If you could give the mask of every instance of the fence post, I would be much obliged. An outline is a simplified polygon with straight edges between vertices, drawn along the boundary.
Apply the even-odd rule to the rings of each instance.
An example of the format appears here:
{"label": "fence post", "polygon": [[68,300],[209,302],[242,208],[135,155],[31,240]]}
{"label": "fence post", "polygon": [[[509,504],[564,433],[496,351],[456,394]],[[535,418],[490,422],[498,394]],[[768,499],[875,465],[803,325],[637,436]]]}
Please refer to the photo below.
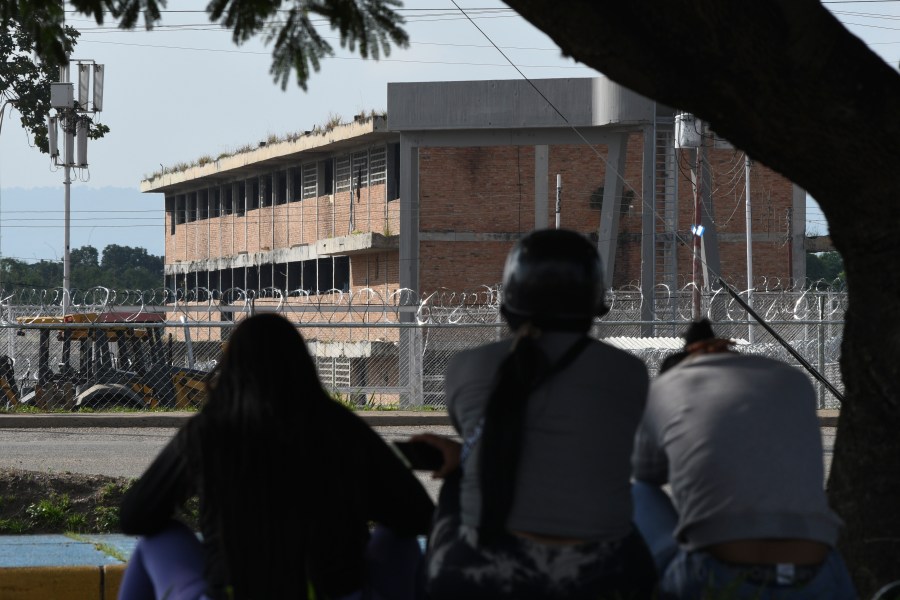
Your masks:
{"label": "fence post", "polygon": [[[817,339],[818,369],[819,373],[826,375],[825,366],[825,302],[824,295],[820,294],[818,297],[819,319],[819,323],[817,329]],[[820,409],[825,407],[825,397],[826,391],[823,383],[820,381],[817,386],[818,390],[818,400],[817,404]]]}
{"label": "fence post", "polygon": [[403,327],[400,332],[400,369],[401,385],[406,388],[406,394],[401,393],[400,402],[400,409],[406,409],[422,406],[424,397],[423,380],[423,373],[424,363],[422,355],[422,332],[420,326],[414,327]]}
{"label": "fence post", "polygon": [[190,329],[185,316],[181,314],[180,320],[183,325],[187,359],[189,368],[193,369],[195,365]]}

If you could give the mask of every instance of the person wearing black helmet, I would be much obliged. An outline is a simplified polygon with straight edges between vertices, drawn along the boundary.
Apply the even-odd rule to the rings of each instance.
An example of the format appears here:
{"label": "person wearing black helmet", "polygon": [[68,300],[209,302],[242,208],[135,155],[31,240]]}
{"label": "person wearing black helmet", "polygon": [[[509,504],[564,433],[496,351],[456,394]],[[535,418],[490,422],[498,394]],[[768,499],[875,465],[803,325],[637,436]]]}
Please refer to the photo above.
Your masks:
{"label": "person wearing black helmet", "polygon": [[432,476],[444,479],[427,553],[428,589],[431,599],[486,598],[651,598],[657,580],[650,552],[631,522],[630,461],[633,438],[643,410],[648,386],[647,367],[638,359],[588,336],[593,320],[607,312],[602,266],[597,251],[583,235],[570,230],[538,230],[523,237],[509,253],[503,276],[501,313],[513,333],[508,338],[456,354],[445,373],[445,399],[449,414],[463,444],[430,433],[413,437],[440,447],[445,463]]}

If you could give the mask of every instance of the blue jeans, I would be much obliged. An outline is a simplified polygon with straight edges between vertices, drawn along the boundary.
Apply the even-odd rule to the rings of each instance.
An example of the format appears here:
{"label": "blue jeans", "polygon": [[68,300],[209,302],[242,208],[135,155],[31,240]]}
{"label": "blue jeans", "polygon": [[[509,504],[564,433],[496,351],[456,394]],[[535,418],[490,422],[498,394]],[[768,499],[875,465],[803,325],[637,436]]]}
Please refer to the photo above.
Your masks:
{"label": "blue jeans", "polygon": [[680,548],[674,536],[678,516],[668,494],[657,486],[635,481],[632,487],[634,507],[634,522],[649,546],[660,575],[660,600],[688,600],[710,597],[711,592],[725,593],[727,598],[737,600],[854,600],[858,597],[846,566],[839,553],[833,548],[811,579],[802,583],[780,585],[775,583],[762,584],[755,582],[747,567],[722,563],[704,551],[686,551]]}
{"label": "blue jeans", "polygon": [[[140,538],[128,562],[118,595],[118,600],[209,600],[205,594],[206,584],[203,576],[204,566],[204,552],[200,541],[193,531],[180,522],[174,521],[157,534]],[[415,537],[399,536],[384,526],[375,526],[366,549],[367,580],[364,589],[334,600],[389,600],[398,599],[413,600],[424,595],[423,553]]]}

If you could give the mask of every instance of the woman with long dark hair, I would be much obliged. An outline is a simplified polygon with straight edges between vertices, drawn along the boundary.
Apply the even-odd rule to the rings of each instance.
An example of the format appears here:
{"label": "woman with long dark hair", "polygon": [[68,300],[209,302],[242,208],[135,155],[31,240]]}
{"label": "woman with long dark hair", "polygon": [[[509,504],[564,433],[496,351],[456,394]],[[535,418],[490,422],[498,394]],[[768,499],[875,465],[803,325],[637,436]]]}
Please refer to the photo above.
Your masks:
{"label": "woman with long dark hair", "polygon": [[433,599],[646,599],[652,596],[656,577],[651,555],[631,521],[630,460],[634,434],[644,408],[648,383],[647,369],[639,359],[588,336],[595,318],[607,312],[602,268],[597,251],[582,234],[565,230],[538,230],[527,235],[511,250],[504,270],[501,311],[513,334],[505,339],[458,353],[447,366],[444,397],[453,423],[463,443],[431,434],[413,437],[441,448],[445,464],[433,476],[444,479],[427,554],[428,591]]}
{"label": "woman with long dark hair", "polygon": [[[234,331],[208,383],[207,403],[174,437],[124,497],[120,514],[123,533],[142,536],[128,563],[119,596],[120,600],[166,599],[383,598],[417,598],[421,555],[416,537],[428,532],[434,507],[422,484],[373,430],[347,408],[332,400],[323,388],[303,338],[291,323],[276,314],[260,314],[242,321]],[[199,499],[199,522],[202,541],[175,517],[186,501],[195,496]]]}

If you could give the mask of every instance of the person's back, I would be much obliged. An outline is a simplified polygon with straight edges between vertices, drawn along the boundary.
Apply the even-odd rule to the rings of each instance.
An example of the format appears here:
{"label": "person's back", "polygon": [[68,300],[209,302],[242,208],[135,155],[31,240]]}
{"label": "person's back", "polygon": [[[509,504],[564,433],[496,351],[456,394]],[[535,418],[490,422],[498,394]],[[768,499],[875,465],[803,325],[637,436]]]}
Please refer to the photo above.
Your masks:
{"label": "person's back", "polygon": [[[313,362],[297,329],[278,314],[261,314],[242,321],[231,336],[221,360],[209,382],[207,400],[200,412],[181,428],[125,496],[119,513],[122,532],[142,537],[131,557],[120,591],[120,600],[166,599],[170,600],[270,598],[355,598],[364,591],[374,598],[416,598],[421,553],[415,536],[425,534],[429,529],[434,506],[421,484],[379,436],[357,416],[329,398],[319,382]],[[174,520],[191,496],[199,498],[199,522],[203,546],[189,529]]]}
{"label": "person's back", "polygon": [[[522,436],[520,459],[507,525],[508,529],[564,538],[604,540],[619,539],[631,530],[631,500],[627,484],[630,473],[629,459],[634,435],[645,401],[648,376],[644,364],[632,355],[593,339],[567,367],[563,375],[549,378],[528,397]],[[471,436],[481,420],[499,365],[509,354],[512,340],[506,340],[457,354],[447,367],[445,399],[451,419],[463,439]],[[477,528],[481,519],[481,445],[476,444],[466,462],[461,483],[462,524]],[[585,334],[546,330],[534,343],[552,365]]]}
{"label": "person's back", "polygon": [[[651,384],[647,407],[636,442],[633,464],[636,522],[647,538],[662,574],[662,592],[673,598],[699,598],[706,589],[728,590],[734,598],[854,598],[854,593],[845,567],[834,549],[842,521],[829,508],[825,492],[821,434],[818,425],[814,390],[807,376],[780,360],[732,352],[728,341],[715,339],[709,330],[709,339],[695,341]],[[674,512],[662,487],[669,483]]]}
{"label": "person's back", "polygon": [[656,580],[649,551],[632,525],[629,491],[629,459],[635,431],[645,402],[648,379],[646,367],[636,358],[590,338],[588,332],[595,317],[605,314],[603,278],[598,252],[583,235],[567,230],[539,230],[526,235],[510,252],[504,272],[501,312],[514,334],[512,338],[458,353],[449,363],[445,377],[445,399],[451,420],[463,442],[462,447],[438,436],[417,436],[443,449],[446,463],[435,475],[444,479],[428,551],[428,590],[434,600],[453,599],[650,598]]}

